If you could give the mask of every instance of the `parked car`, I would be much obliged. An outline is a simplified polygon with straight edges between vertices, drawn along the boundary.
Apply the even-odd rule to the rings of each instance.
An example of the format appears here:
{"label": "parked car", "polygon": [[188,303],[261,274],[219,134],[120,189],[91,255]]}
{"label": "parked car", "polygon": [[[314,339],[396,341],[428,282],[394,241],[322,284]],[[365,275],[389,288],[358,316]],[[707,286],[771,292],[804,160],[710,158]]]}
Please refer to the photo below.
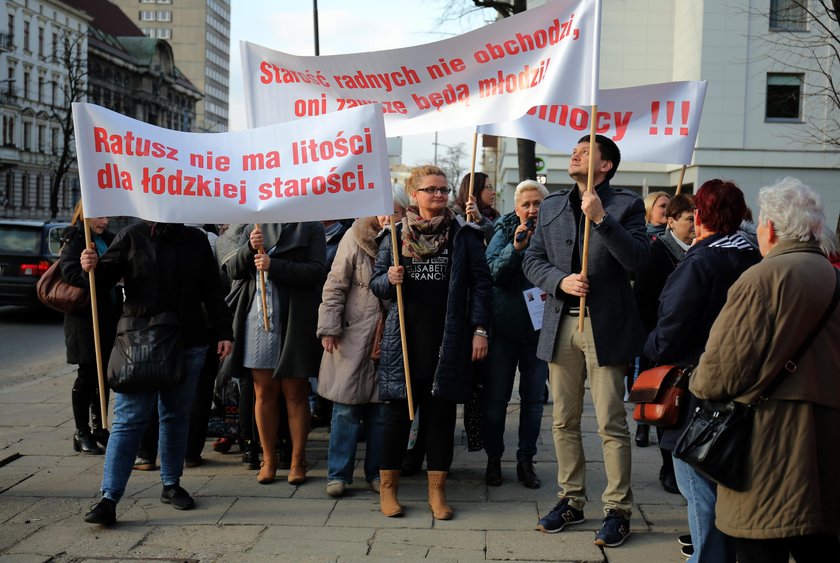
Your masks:
{"label": "parked car", "polygon": [[62,232],[70,223],[64,222],[0,219],[0,305],[19,305],[35,307],[42,306],[36,295],[36,283],[53,262],[59,259]]}

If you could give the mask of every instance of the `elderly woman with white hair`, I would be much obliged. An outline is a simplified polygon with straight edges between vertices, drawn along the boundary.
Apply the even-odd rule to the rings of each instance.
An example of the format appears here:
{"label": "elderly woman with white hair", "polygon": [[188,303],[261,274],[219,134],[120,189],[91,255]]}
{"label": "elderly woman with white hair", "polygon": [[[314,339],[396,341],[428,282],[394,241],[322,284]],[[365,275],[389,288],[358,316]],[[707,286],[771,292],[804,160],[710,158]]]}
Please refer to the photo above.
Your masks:
{"label": "elderly woman with white hair", "polygon": [[[840,309],[835,309],[798,362],[795,371],[756,408],[751,446],[746,453],[749,476],[745,489],[740,492],[718,485],[716,512],[716,528],[734,539],[739,563],[786,563],[791,555],[797,561],[840,561],[840,480],[836,479],[840,471],[840,347]],[[786,178],[775,185],[763,188],[759,194],[760,213],[757,233],[763,261],[745,272],[729,291],[727,302],[712,328],[703,356],[690,382],[690,391],[701,399],[747,402],[756,399],[787,363],[830,306],[839,276],[819,247],[823,234],[824,214],[820,197],[796,179]]]}
{"label": "elderly woman with white hair", "polygon": [[507,405],[510,400],[517,367],[520,373],[519,389],[521,404],[519,419],[516,477],[528,488],[538,488],[541,484],[533,465],[543,411],[544,389],[548,373],[547,363],[535,357],[540,331],[533,329],[523,292],[534,287],[527,279],[522,270],[522,260],[534,231],[541,201],[549,194],[543,185],[533,180],[526,180],[517,185],[514,196],[515,209],[498,220],[495,226],[495,233],[486,250],[486,256],[493,280],[493,331],[484,384],[485,418],[485,450],[487,454],[486,483],[490,486],[500,486],[502,482],[501,459],[504,449],[504,434]]}

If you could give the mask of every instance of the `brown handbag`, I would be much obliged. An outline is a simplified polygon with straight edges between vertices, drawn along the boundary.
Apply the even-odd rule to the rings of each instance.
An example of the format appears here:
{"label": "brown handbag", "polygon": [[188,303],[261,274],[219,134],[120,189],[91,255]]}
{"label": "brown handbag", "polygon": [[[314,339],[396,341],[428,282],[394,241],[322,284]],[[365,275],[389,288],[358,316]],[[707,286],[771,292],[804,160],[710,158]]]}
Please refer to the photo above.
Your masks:
{"label": "brown handbag", "polygon": [[45,305],[57,311],[64,313],[74,313],[86,308],[90,302],[88,289],[74,286],[66,282],[62,277],[60,264],[58,260],[49,267],[36,284],[36,290],[39,300]]}
{"label": "brown handbag", "polygon": [[677,366],[665,365],[642,371],[635,381],[627,399],[636,403],[633,415],[635,421],[663,428],[676,427],[681,419],[683,404],[687,402],[686,398],[689,370],[685,371]]}

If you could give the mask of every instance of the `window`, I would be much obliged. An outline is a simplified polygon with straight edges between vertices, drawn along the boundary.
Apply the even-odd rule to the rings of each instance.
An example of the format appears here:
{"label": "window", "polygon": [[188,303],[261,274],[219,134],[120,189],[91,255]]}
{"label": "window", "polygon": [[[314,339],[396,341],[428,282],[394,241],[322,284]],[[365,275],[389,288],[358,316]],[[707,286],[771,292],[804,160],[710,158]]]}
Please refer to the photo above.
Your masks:
{"label": "window", "polygon": [[803,78],[803,74],[782,74],[768,73],[767,78],[766,111],[766,119],[772,121],[780,120],[785,121],[801,121],[801,99]]}
{"label": "window", "polygon": [[38,32],[38,45],[37,54],[42,57],[45,55],[44,46],[44,35],[45,31],[43,27],[39,27]]}
{"label": "window", "polygon": [[151,4],[155,3],[155,0],[140,0],[140,3],[151,3]]}
{"label": "window", "polygon": [[44,125],[38,125],[37,130],[38,128],[38,152],[42,153],[46,153],[46,129]]}
{"label": "window", "polygon": [[779,31],[805,31],[807,27],[807,13],[806,9],[808,0],[770,0],[769,26],[770,30]]}
{"label": "window", "polygon": [[24,21],[23,47],[25,51],[30,51],[30,21]]}
{"label": "window", "polygon": [[153,11],[147,11],[143,10],[145,11],[140,11],[140,20],[143,21],[155,21],[155,12]]}
{"label": "window", "polygon": [[166,22],[172,21],[171,20],[171,12],[162,10],[161,11],[157,11],[157,21]]}
{"label": "window", "polygon": [[53,155],[57,155],[59,151],[58,152],[59,147],[58,134],[59,130],[56,128],[51,128],[51,151]]}
{"label": "window", "polygon": [[10,13],[9,15],[8,13],[8,33],[12,38],[13,43],[14,41],[15,27],[15,18],[14,14]]}
{"label": "window", "polygon": [[161,39],[171,39],[172,37],[172,32],[170,28],[159,28],[157,31],[157,37]]}
{"label": "window", "polygon": [[41,103],[44,99],[44,78],[40,76],[39,75],[38,81],[37,100]]}
{"label": "window", "polygon": [[57,60],[58,58],[58,35],[55,31],[52,34],[52,54],[53,58]]}
{"label": "window", "polygon": [[31,123],[25,122],[23,125],[23,150],[31,150],[32,125]]}
{"label": "window", "polygon": [[15,120],[14,116],[3,116],[3,146],[14,146]]}
{"label": "window", "polygon": [[57,97],[58,89],[57,82],[55,79],[51,80],[51,102],[53,106],[57,105]]}
{"label": "window", "polygon": [[24,99],[29,99],[29,92],[30,72],[24,72],[23,77],[23,91],[22,95]]}
{"label": "window", "polygon": [[40,174],[36,176],[35,189],[35,196],[36,200],[35,203],[35,207],[38,209],[44,208],[43,185],[43,178]]}

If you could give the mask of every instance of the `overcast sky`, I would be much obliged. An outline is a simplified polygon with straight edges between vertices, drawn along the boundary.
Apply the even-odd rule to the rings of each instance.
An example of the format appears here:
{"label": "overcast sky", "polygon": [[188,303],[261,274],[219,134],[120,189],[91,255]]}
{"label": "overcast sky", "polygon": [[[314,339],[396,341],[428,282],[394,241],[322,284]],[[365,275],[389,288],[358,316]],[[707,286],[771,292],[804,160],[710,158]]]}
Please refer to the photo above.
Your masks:
{"label": "overcast sky", "polygon": [[[407,47],[447,38],[482,26],[495,18],[495,12],[487,9],[475,11],[462,18],[439,23],[440,15],[447,0],[415,0],[410,2],[391,0],[318,0],[320,55],[333,55]],[[314,55],[313,3],[299,0],[231,0],[230,131],[245,130],[244,91],[241,68],[240,40],[245,40],[273,49],[297,55]],[[403,162],[410,165],[432,161],[434,153],[434,133],[403,137]],[[461,129],[440,132],[438,142],[449,145],[465,142],[470,151],[472,130]],[[465,7],[473,6],[470,0],[448,0],[463,3]]]}

